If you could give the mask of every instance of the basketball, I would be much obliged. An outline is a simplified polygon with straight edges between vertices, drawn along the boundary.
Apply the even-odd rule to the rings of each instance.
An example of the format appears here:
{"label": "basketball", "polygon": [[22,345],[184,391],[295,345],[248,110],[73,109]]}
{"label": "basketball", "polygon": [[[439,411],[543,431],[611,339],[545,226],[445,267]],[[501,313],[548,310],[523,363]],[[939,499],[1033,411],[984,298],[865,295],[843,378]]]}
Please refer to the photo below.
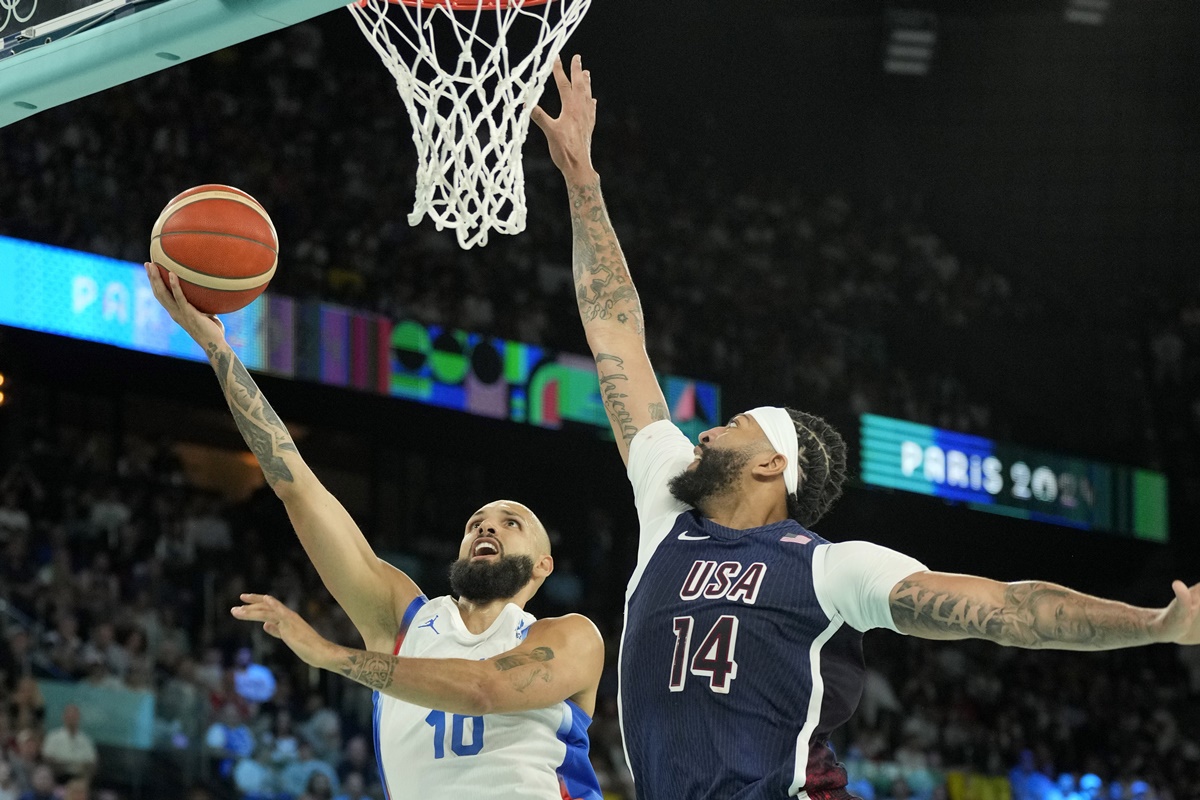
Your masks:
{"label": "basketball", "polygon": [[166,205],[153,226],[150,247],[150,260],[159,267],[165,282],[169,271],[178,275],[185,297],[199,310],[208,314],[228,313],[245,307],[263,292],[276,271],[278,259],[278,240],[273,224],[264,208],[250,194],[229,186],[209,184],[188,189],[175,197]]}

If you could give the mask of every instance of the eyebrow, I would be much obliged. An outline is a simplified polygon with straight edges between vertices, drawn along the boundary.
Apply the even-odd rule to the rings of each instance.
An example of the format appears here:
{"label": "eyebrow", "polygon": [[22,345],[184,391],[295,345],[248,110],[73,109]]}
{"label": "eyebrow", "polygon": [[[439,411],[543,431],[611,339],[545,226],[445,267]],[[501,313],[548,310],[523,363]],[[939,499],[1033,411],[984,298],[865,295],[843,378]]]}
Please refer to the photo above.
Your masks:
{"label": "eyebrow", "polygon": [[[525,519],[516,512],[506,510],[502,510],[503,515],[509,518],[512,518],[517,520],[523,524],[527,524]],[[475,521],[486,514],[482,512],[478,512],[470,517],[467,522],[468,526]]]}

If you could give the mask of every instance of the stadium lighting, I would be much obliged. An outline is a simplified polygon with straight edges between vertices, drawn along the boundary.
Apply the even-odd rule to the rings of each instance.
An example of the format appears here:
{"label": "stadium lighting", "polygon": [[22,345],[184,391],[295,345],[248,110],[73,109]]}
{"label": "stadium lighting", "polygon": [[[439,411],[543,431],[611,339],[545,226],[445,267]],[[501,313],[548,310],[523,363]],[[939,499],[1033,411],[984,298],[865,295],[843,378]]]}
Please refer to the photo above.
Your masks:
{"label": "stadium lighting", "polygon": [[931,12],[920,10],[889,9],[886,18],[888,37],[884,50],[883,63],[884,71],[890,74],[921,76],[927,75],[930,69],[937,40],[937,16]]}
{"label": "stadium lighting", "polygon": [[1083,25],[1099,26],[1104,24],[1108,12],[1112,4],[1111,0],[1067,0],[1064,13],[1064,18],[1066,22]]}

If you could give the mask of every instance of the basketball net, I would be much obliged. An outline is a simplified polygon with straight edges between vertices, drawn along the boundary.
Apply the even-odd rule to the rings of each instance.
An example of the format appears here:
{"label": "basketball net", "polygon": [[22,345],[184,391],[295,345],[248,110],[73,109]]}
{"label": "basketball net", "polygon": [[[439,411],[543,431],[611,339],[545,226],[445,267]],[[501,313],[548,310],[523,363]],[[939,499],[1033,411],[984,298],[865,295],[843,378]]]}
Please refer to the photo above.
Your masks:
{"label": "basketball net", "polygon": [[[513,235],[525,229],[526,217],[522,147],[528,132],[532,110],[540,97],[556,57],[585,14],[592,0],[410,0],[396,4],[383,0],[364,0],[348,7],[362,31],[393,76],[409,115],[418,157],[415,205],[407,220],[415,226],[428,214],[438,229],[455,228],[462,249],[486,244],[490,230]],[[523,57],[510,51],[510,40],[515,35],[522,44],[532,37],[534,44]]]}

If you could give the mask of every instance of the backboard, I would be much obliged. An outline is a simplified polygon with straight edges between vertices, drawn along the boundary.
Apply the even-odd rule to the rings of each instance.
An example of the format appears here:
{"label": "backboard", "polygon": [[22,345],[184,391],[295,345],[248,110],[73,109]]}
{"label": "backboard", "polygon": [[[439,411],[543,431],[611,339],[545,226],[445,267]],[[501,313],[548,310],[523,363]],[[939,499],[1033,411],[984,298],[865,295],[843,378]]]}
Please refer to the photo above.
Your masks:
{"label": "backboard", "polygon": [[295,24],[345,5],[346,0],[5,0],[0,3],[0,127],[44,110],[140,77],[190,59]]}

